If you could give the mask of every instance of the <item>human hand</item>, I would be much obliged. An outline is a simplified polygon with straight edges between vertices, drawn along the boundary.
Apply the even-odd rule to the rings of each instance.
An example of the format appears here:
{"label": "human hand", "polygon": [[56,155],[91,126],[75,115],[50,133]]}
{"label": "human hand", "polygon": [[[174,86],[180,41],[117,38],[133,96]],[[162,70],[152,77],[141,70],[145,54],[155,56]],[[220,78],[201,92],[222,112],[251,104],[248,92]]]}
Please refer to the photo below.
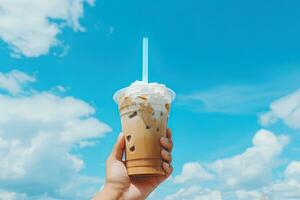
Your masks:
{"label": "human hand", "polygon": [[156,187],[164,181],[172,174],[173,168],[171,165],[172,158],[171,153],[173,146],[171,130],[167,129],[167,138],[162,137],[160,140],[160,143],[163,148],[161,152],[161,156],[164,161],[162,165],[163,170],[165,171],[166,175],[162,176],[152,177],[142,177],[136,178],[128,176],[125,164],[122,160],[123,154],[125,148],[125,144],[124,135],[121,133],[106,163],[106,182],[102,191],[93,199],[96,200],[104,199],[115,200],[119,199],[126,200],[142,200],[146,198]]}

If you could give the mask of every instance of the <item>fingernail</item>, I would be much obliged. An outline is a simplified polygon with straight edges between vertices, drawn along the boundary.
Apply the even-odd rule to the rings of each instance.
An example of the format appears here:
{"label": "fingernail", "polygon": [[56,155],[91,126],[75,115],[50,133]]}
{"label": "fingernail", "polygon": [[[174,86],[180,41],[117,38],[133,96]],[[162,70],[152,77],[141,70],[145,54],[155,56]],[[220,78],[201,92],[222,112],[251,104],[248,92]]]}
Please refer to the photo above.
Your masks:
{"label": "fingernail", "polygon": [[164,149],[161,151],[168,156],[169,156],[170,153]]}
{"label": "fingernail", "polygon": [[170,164],[166,162],[164,162],[166,167],[169,168],[170,166]]}
{"label": "fingernail", "polygon": [[167,138],[162,139],[164,140],[164,142],[168,144],[169,143],[169,139]]}

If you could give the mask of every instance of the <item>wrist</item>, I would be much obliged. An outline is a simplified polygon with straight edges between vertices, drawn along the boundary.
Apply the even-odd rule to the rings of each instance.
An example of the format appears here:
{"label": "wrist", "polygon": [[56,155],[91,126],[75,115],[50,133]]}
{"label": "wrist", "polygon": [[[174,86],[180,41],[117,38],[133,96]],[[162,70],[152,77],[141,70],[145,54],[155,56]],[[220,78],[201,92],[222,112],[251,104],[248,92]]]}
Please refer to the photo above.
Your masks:
{"label": "wrist", "polygon": [[96,196],[93,200],[122,200],[123,192],[121,189],[122,188],[116,187],[118,186],[110,183],[105,183],[105,184],[102,189]]}
{"label": "wrist", "polygon": [[126,189],[123,185],[116,183],[106,182],[104,186],[105,189],[108,190],[113,191],[118,194],[122,194]]}
{"label": "wrist", "polygon": [[111,194],[112,197],[113,195],[113,200],[123,200],[122,196],[125,191],[125,190],[124,186],[117,183],[106,182],[104,186],[104,190],[108,192],[107,193]]}

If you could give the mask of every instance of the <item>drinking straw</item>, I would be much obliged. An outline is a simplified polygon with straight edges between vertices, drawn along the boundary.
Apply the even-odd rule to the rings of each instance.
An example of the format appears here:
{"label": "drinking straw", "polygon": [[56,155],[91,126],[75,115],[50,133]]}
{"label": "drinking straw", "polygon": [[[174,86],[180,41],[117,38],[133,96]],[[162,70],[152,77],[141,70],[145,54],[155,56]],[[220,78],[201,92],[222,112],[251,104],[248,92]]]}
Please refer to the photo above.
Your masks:
{"label": "drinking straw", "polygon": [[143,39],[143,82],[148,83],[148,39],[149,38],[145,37]]}

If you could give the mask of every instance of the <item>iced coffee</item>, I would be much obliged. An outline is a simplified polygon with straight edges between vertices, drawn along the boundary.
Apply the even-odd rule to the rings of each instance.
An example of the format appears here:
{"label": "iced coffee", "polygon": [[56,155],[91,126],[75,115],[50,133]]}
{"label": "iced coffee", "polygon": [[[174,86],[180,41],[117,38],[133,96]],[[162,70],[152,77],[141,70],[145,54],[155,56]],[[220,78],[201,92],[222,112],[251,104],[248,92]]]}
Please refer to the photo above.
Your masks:
{"label": "iced coffee", "polygon": [[114,95],[114,99],[118,104],[121,118],[122,130],[125,136],[126,144],[126,149],[125,154],[127,171],[129,176],[153,176],[164,175],[164,172],[162,168],[162,164],[160,138],[166,135],[167,124],[168,120],[171,102],[175,99],[175,93],[164,85],[155,83],[147,83],[136,81],[128,87],[119,91]]}

